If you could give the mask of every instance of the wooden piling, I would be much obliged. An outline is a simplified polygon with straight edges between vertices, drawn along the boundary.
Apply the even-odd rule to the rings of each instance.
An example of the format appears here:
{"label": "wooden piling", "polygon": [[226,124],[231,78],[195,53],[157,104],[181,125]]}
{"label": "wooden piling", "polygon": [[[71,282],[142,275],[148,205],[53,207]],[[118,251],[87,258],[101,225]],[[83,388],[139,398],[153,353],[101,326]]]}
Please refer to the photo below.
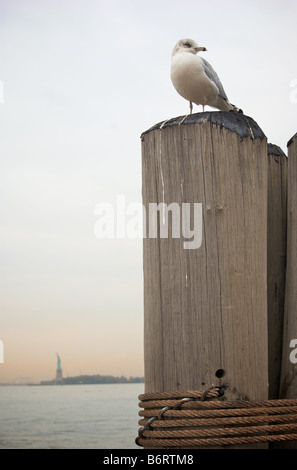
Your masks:
{"label": "wooden piling", "polygon": [[[284,304],[283,336],[281,366],[280,389],[280,398],[290,399],[291,398],[297,398],[297,313],[297,273],[296,269],[297,263],[297,188],[297,133],[288,141],[287,196],[287,236],[286,259],[285,299]],[[294,441],[276,443],[274,447],[280,449],[297,449],[297,440]]]}
{"label": "wooden piling", "polygon": [[297,132],[288,143],[288,192],[287,215],[288,220],[287,225],[287,260],[286,283],[284,322],[284,330],[282,360],[281,381],[281,389],[280,394],[281,398],[297,398],[297,315]]}
{"label": "wooden piling", "polygon": [[[144,356],[146,392],[181,390],[204,390],[212,384],[225,386],[225,399],[264,400],[268,398],[268,384],[267,249],[267,195],[268,187],[267,140],[260,128],[249,116],[229,112],[208,112],[191,115],[180,125],[181,117],[155,126],[142,134],[143,202],[146,212],[146,236],[143,247],[144,265]],[[184,249],[185,236],[162,238],[148,237],[152,221],[149,216],[149,205],[163,203],[167,205],[178,203],[173,208],[182,207],[182,203],[189,203],[192,211],[191,228],[195,222],[193,208],[195,203],[202,203],[202,245],[195,249]],[[162,227],[163,220],[159,220],[158,228]]]}
{"label": "wooden piling", "polygon": [[285,292],[286,252],[287,220],[287,157],[280,147],[269,143],[267,147],[268,157],[268,207],[267,248],[268,252],[267,261],[267,289],[268,311],[268,352],[269,374],[269,399],[275,399],[279,398],[283,333],[284,304]]}

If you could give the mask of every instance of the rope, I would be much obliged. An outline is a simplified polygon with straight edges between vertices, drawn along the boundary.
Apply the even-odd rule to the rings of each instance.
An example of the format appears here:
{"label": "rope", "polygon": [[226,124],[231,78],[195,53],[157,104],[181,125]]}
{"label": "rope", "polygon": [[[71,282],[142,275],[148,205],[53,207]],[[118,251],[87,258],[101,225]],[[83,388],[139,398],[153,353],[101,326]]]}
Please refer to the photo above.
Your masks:
{"label": "rope", "polygon": [[204,391],[194,391],[154,393],[143,394],[139,396],[141,410],[139,412],[141,428],[135,441],[137,445],[150,448],[189,447],[225,446],[267,442],[276,442],[297,440],[297,399],[289,399],[250,401],[243,400],[233,401],[226,401],[222,399],[224,393],[222,388],[213,386]]}

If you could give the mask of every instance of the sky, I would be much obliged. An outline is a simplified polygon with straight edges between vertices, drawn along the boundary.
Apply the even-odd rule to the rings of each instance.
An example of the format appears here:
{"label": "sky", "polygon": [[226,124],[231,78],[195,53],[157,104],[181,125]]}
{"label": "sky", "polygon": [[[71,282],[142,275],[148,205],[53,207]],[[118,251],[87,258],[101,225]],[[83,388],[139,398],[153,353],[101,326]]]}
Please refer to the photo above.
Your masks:
{"label": "sky", "polygon": [[[177,94],[170,81],[171,52],[176,42],[183,37],[191,38],[208,49],[203,56],[211,63],[219,75],[229,99],[257,122],[271,143],[278,145],[287,153],[287,141],[297,132],[297,35],[296,28],[297,4],[295,0],[207,0],[158,0],[0,0],[0,7],[0,248],[0,338],[4,347],[4,363],[0,363],[0,382],[26,382],[53,379],[56,372],[56,352],[60,355],[64,377],[86,374],[143,376],[143,281],[141,237],[99,238],[95,229],[98,218],[98,205],[105,203],[117,213],[119,200],[127,205],[141,202],[141,133],[160,121],[188,114],[188,103]],[[194,106],[194,112],[202,111],[201,107]]]}

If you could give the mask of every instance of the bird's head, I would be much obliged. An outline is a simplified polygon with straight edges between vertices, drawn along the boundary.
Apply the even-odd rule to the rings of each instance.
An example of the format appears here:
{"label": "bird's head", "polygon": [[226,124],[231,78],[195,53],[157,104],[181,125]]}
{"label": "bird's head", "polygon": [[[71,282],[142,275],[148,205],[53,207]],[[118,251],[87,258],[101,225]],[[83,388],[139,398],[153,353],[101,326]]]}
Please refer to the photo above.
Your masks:
{"label": "bird's head", "polygon": [[173,55],[178,52],[187,52],[195,54],[200,51],[206,51],[208,50],[204,47],[199,46],[194,40],[190,39],[182,39],[177,42],[177,43],[173,49],[172,54]]}

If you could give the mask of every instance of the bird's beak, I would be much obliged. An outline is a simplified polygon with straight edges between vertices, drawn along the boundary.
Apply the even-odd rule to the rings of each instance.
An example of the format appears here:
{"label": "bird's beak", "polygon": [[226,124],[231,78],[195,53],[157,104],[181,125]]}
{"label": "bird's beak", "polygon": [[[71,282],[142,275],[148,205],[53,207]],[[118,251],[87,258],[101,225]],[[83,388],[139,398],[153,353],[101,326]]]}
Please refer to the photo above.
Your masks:
{"label": "bird's beak", "polygon": [[208,50],[204,47],[196,47],[195,49],[197,52],[202,51],[206,51]]}

